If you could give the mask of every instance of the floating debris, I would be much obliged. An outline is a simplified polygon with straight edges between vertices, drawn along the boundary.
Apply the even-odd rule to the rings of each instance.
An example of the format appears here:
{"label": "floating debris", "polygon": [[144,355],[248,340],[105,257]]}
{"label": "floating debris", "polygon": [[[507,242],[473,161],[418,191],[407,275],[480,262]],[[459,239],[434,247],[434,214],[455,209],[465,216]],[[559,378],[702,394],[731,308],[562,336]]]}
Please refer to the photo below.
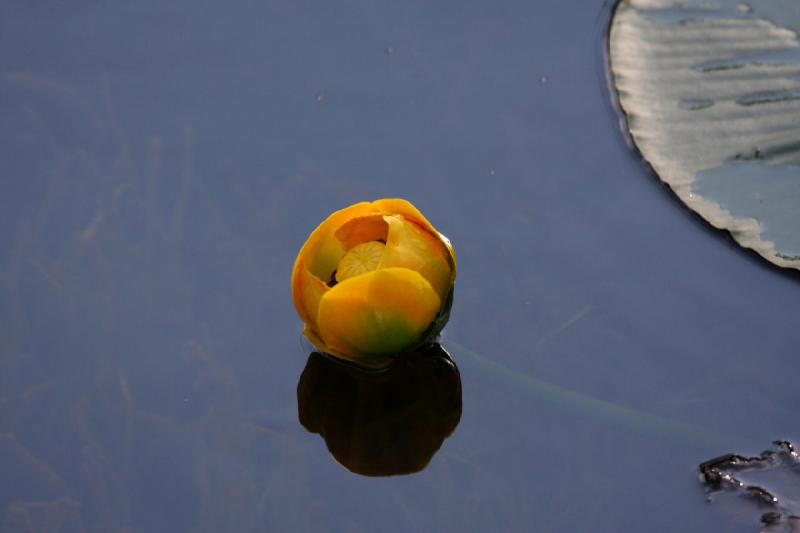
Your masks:
{"label": "floating debris", "polygon": [[[795,470],[800,464],[800,456],[790,441],[778,440],[773,442],[775,449],[767,450],[756,456],[747,456],[736,454],[726,454],[699,464],[700,481],[707,486],[707,501],[713,501],[716,494],[727,492],[744,495],[763,509],[765,507],[771,509],[761,515],[761,522],[768,528],[761,531],[777,533],[797,531],[800,521],[800,505],[797,500],[800,494],[779,494],[780,488],[768,487],[763,483],[756,484],[745,479],[748,475],[783,470],[789,471],[795,476]],[[796,482],[790,486],[797,488]],[[762,475],[758,479],[766,477]]]}

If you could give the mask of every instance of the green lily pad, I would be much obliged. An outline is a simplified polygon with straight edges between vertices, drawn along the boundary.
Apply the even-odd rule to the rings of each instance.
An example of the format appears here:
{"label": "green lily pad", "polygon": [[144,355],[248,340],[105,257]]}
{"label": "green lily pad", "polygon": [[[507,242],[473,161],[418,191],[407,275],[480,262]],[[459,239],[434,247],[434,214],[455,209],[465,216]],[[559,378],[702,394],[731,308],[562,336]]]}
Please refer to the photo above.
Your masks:
{"label": "green lily pad", "polygon": [[609,31],[609,59],[612,81],[633,142],[661,180],[668,184],[683,202],[717,228],[728,230],[740,245],[751,248],[776,265],[800,270],[800,40],[800,2],[794,0],[713,1],[619,0]]}

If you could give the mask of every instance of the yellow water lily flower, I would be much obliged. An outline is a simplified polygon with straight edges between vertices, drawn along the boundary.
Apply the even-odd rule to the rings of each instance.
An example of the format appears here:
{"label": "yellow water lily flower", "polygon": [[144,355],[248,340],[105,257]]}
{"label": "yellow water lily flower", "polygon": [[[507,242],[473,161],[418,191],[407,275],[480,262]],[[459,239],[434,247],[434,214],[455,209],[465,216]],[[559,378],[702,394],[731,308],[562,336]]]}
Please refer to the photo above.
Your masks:
{"label": "yellow water lily flower", "polygon": [[304,335],[322,351],[366,366],[379,367],[388,363],[394,355],[413,348],[437,335],[446,322],[451,303],[456,271],[455,255],[449,240],[437,231],[410,202],[400,199],[383,199],[372,202],[362,202],[333,213],[313,231],[299,252],[292,273],[292,295],[295,307],[305,324]]}

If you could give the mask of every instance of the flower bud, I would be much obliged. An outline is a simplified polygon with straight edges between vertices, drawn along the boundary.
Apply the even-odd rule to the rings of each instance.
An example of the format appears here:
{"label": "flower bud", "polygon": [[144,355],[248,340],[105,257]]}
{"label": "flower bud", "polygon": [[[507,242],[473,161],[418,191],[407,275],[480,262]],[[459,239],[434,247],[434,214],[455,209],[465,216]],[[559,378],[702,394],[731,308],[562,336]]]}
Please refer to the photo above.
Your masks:
{"label": "flower bud", "polygon": [[448,239],[439,233],[411,203],[401,199],[384,199],[355,204],[332,214],[313,231],[299,252],[292,272],[292,293],[294,304],[305,325],[304,335],[321,351],[369,367],[383,367],[397,354],[410,350],[434,338],[445,325],[449,312],[456,273],[455,255]]}

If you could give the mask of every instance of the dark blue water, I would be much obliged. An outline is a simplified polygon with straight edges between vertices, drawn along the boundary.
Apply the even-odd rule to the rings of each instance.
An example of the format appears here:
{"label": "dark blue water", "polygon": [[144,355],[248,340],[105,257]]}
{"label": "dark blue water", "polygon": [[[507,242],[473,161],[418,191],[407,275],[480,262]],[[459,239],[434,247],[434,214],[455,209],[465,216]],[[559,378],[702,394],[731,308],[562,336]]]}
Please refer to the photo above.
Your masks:
{"label": "dark blue water", "polygon": [[[800,440],[796,419],[800,292],[797,276],[786,275],[707,228],[646,171],[624,143],[606,86],[602,50],[609,8],[600,1],[386,3],[150,1],[135,4],[7,0],[0,8],[0,473],[0,515],[3,532],[347,531],[755,531],[761,512],[748,500],[709,506],[695,472],[700,462],[725,452],[757,453],[775,438]],[[351,473],[332,459],[322,438],[299,424],[296,388],[309,356],[289,293],[290,265],[306,236],[329,212],[357,201],[396,196],[411,199],[454,244],[460,265],[455,302],[443,342],[460,370],[463,407],[459,425],[422,472],[406,476],[366,477]],[[543,382],[582,395],[576,405],[540,388]],[[586,397],[612,402],[640,414],[618,417]]]}

